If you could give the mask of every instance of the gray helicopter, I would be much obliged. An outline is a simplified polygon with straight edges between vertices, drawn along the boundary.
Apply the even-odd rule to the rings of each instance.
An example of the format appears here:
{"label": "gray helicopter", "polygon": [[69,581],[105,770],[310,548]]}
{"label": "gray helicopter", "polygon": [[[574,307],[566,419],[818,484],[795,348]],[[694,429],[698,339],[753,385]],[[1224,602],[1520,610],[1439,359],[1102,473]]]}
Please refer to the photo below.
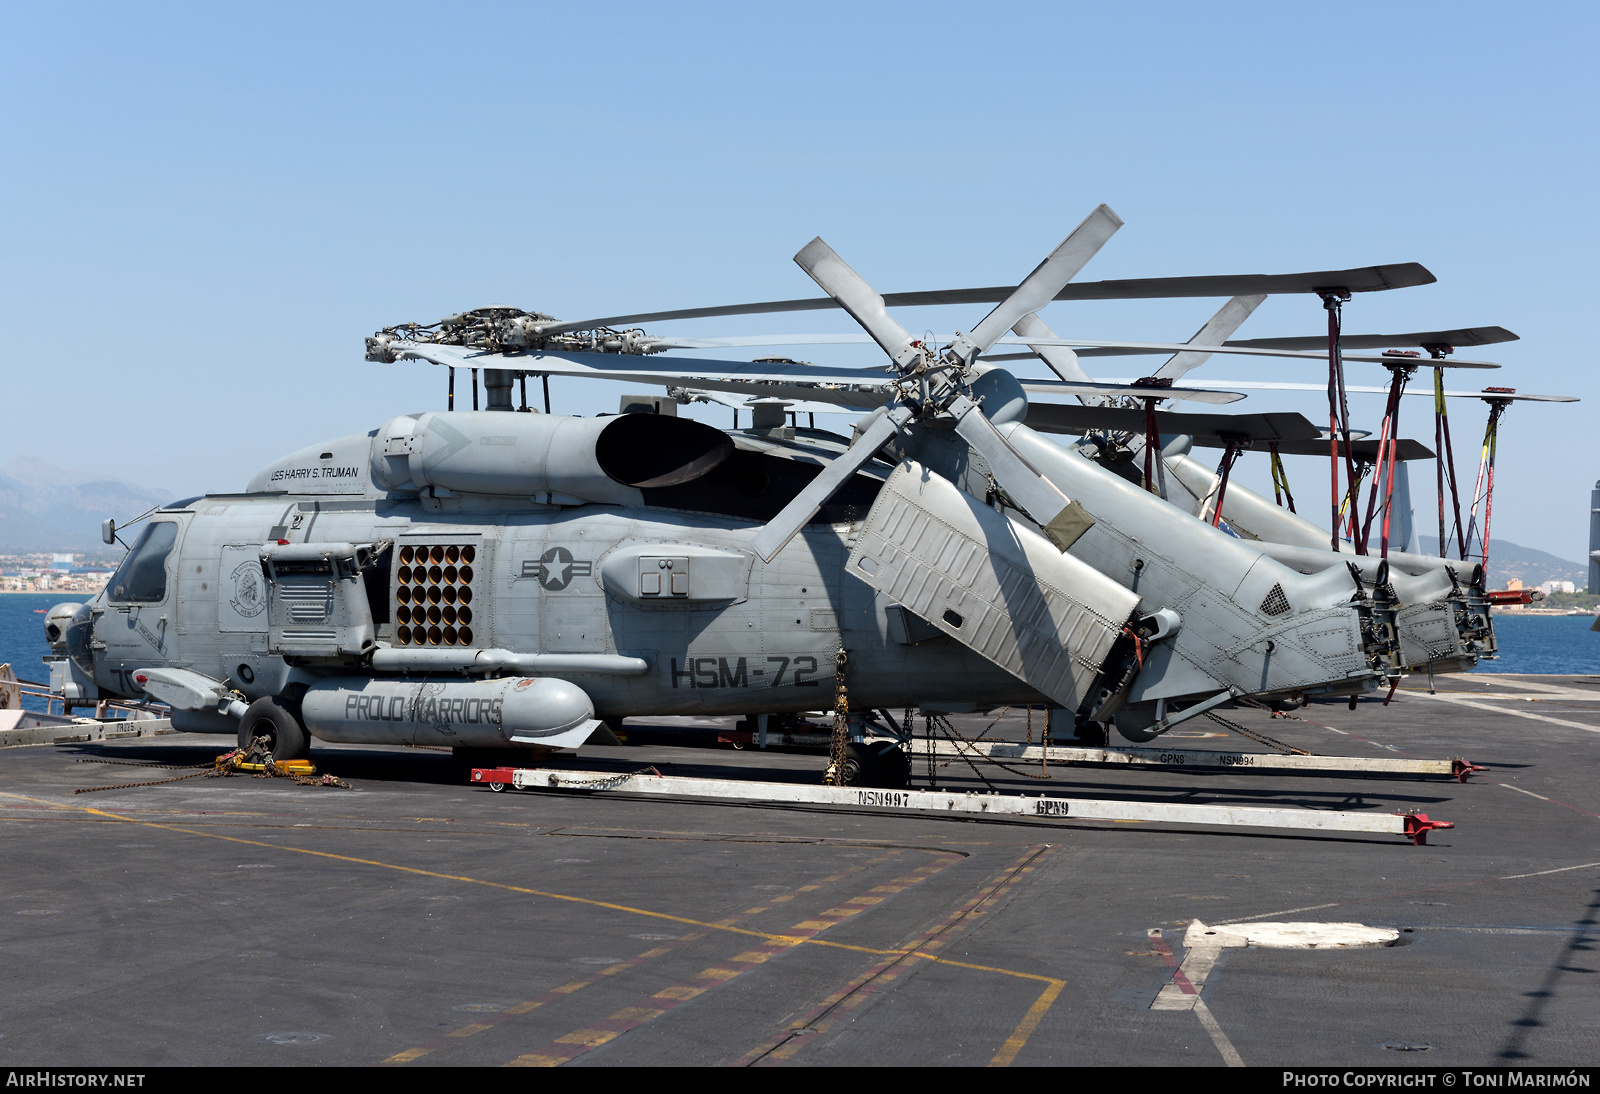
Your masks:
{"label": "gray helicopter", "polygon": [[[1286,565],[1307,574],[1354,567],[1369,581],[1385,581],[1395,598],[1403,667],[1432,675],[1469,670],[1497,651],[1483,566],[1466,558],[1433,557],[1416,552],[1406,462],[1439,458],[1442,499],[1446,458],[1415,441],[1399,439],[1387,471],[1380,457],[1382,441],[1345,435],[1336,446],[1341,459],[1349,452],[1359,482],[1365,471],[1378,471],[1366,518],[1394,516],[1397,550],[1390,549],[1386,523],[1382,554],[1369,555],[1304,518],[1290,508],[1227,480],[1231,459],[1245,447],[1270,447],[1273,454],[1328,455],[1330,436],[1298,414],[1230,415],[1158,412],[1152,397],[1141,410],[1129,405],[1138,400],[1085,396],[1083,406],[1056,404],[1034,405],[1027,421],[1042,431],[1085,435],[1074,449],[1210,523],[1221,524]],[[1482,367],[1490,363],[1448,361],[1455,348],[1516,341],[1518,335],[1497,326],[1383,335],[1341,335],[1340,343],[1351,348],[1416,347],[1429,353],[1428,359],[1412,349],[1388,349],[1382,363],[1396,375],[1388,388],[1350,385],[1350,391],[1391,394],[1391,411],[1397,419],[1399,394],[1418,394],[1442,400],[1472,398],[1503,406],[1512,402],[1576,402],[1576,397],[1517,393],[1504,388],[1467,391],[1444,390],[1442,372],[1445,367]],[[1321,337],[1227,340],[1265,299],[1263,294],[1231,298],[1193,337],[1189,349],[1173,354],[1148,382],[1173,384],[1206,362],[1214,352],[1308,350],[1327,342]],[[1077,357],[1122,355],[1141,351],[1128,345],[1081,344],[1074,353],[1034,316],[1027,332],[1042,339],[1028,354],[996,355],[989,361],[1039,356],[1059,375],[1088,381]],[[1404,382],[1422,366],[1437,370],[1434,388],[1406,393]],[[1227,451],[1216,473],[1189,455],[1197,444]],[[1256,383],[1257,388],[1311,390],[1310,384]],[[1392,479],[1398,489],[1379,491]]]}
{"label": "gray helicopter", "polygon": [[[780,361],[636,360],[653,346],[594,322],[575,326],[507,308],[452,318],[431,338],[420,328],[392,328],[368,340],[369,360],[419,359],[485,371],[488,409],[400,415],[373,430],[298,451],[262,469],[242,493],[196,497],[150,514],[106,590],[88,604],[60,604],[46,616],[56,689],[68,700],[150,696],[172,706],[174,728],[268,738],[278,759],[303,757],[312,740],[538,752],[577,747],[625,715],[785,713],[828,708],[842,686],[854,711],[1044,705],[1064,727],[1114,725],[1127,738],[1145,741],[1196,715],[1242,698],[1278,703],[1371,692],[1403,672],[1397,598],[1384,568],[1326,567],[1307,574],[1033,431],[1022,383],[980,358],[1054,298],[1122,222],[1102,205],[1015,289],[961,291],[1000,302],[973,330],[936,347],[911,336],[888,314],[886,303],[819,238],[795,259],[889,354],[889,369],[824,369]],[[514,381],[559,372],[807,398],[872,409],[848,437],[783,424],[781,412],[732,433],[667,413],[575,418],[513,408]],[[903,781],[904,756],[884,755],[864,780]],[[1088,383],[1078,389],[1138,396],[1143,388]]]}

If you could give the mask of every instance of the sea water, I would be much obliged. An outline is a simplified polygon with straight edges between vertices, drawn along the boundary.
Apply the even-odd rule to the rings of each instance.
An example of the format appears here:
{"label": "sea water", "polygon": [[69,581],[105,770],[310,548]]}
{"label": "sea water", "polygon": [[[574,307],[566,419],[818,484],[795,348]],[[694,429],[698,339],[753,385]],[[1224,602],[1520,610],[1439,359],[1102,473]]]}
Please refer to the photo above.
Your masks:
{"label": "sea water", "polygon": [[[50,653],[44,633],[44,611],[55,604],[73,600],[86,601],[88,597],[59,592],[0,594],[0,664],[9,663],[17,679],[49,685],[49,670],[41,659]],[[23,705],[26,709],[42,711],[46,709],[46,700],[25,696]]]}
{"label": "sea water", "polygon": [[1496,660],[1482,660],[1475,671],[1497,673],[1530,674],[1600,674],[1600,633],[1589,630],[1596,617],[1590,615],[1542,616],[1494,613],[1493,619],[1500,655]]}

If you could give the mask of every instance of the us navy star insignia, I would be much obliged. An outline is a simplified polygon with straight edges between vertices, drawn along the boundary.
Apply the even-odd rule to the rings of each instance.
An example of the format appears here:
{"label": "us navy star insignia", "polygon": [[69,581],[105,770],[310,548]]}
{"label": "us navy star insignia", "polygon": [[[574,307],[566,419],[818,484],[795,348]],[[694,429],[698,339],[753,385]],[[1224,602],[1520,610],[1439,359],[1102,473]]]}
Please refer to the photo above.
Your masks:
{"label": "us navy star insignia", "polygon": [[563,547],[552,547],[537,560],[527,559],[522,562],[521,576],[535,578],[543,589],[550,591],[560,591],[566,588],[574,578],[588,576],[592,573],[592,561],[576,561],[570,551]]}

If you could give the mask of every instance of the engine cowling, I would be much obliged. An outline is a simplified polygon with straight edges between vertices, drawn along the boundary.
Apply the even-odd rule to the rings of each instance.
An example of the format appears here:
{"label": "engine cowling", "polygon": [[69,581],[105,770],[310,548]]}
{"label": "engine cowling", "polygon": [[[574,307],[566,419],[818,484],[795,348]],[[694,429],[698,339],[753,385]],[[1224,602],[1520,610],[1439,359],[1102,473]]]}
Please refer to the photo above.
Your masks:
{"label": "engine cowling", "polygon": [[664,415],[632,414],[595,418],[496,412],[439,412],[391,419],[373,437],[371,453],[372,481],[381,488],[405,492],[429,489],[465,494],[507,496],[571,504],[586,502],[640,504],[644,488],[672,486],[692,481],[714,469],[734,452],[733,442],[721,431],[693,420]]}

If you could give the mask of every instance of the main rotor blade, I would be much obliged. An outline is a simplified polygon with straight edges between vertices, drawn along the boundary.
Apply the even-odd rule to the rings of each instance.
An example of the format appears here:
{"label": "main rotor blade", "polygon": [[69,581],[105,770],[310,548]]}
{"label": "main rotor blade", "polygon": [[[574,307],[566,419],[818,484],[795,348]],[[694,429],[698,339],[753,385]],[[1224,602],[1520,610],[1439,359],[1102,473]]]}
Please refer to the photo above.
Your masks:
{"label": "main rotor blade", "polygon": [[[1225,341],[1240,326],[1267,297],[1262,295],[1232,297],[1189,341],[1193,344],[1210,345]],[[1212,354],[1196,350],[1188,350],[1173,355],[1154,375],[1158,377],[1177,379],[1206,362]]]}
{"label": "main rotor blade", "polygon": [[[1108,380],[1088,383],[1045,380],[1022,380],[1024,392],[1050,394],[1066,394],[1081,397],[1091,395],[1162,399],[1176,401],[1185,400],[1216,404],[1229,404],[1247,398],[1241,393],[1209,388],[1185,387],[1160,387],[1138,384],[1132,381]],[[1305,385],[1309,390],[1313,385]]]}
{"label": "main rotor blade", "polygon": [[[1341,346],[1347,349],[1424,348],[1443,346],[1458,348],[1504,343],[1520,340],[1519,336],[1503,327],[1486,327],[1386,335],[1340,335]],[[1230,346],[1276,349],[1326,349],[1327,335],[1251,339],[1226,342]]]}
{"label": "main rotor blade", "polygon": [[794,261],[804,270],[865,329],[899,367],[905,367],[915,359],[918,351],[910,334],[888,314],[883,298],[818,236],[794,256]]}
{"label": "main rotor blade", "polygon": [[774,396],[764,391],[737,393],[725,391],[716,391],[674,386],[673,390],[693,401],[715,403],[738,410],[752,410],[760,403],[781,403],[785,414],[847,414],[858,412],[861,408],[836,404],[824,401]]}
{"label": "main rotor blade", "polygon": [[[1436,277],[1421,264],[1412,262],[1361,268],[1276,275],[1232,275],[1131,279],[1070,283],[1054,295],[1055,300],[1151,299],[1306,293],[1338,288],[1354,293],[1380,291],[1435,283]],[[833,298],[794,299],[617,315],[542,326],[543,333],[552,334],[684,319],[831,309],[840,305]],[[1011,285],[884,294],[886,307],[960,305],[1003,302],[1015,289]]]}
{"label": "main rotor blade", "polygon": [[652,352],[679,349],[726,349],[813,345],[841,345],[870,343],[874,339],[862,332],[839,333],[804,333],[723,337],[661,336],[646,336],[639,341],[648,348],[647,352]]}
{"label": "main rotor blade", "polygon": [[832,496],[894,436],[911,417],[911,409],[897,404],[876,421],[843,453],[836,458],[757,533],[751,545],[764,562],[770,562]]}
{"label": "main rotor blade", "polygon": [[[1134,354],[1199,352],[1326,361],[1326,352],[1250,348],[1235,344],[1205,345],[1182,343],[1074,339],[1006,338],[997,339],[997,344],[1060,344],[1078,348],[1086,356],[1091,356],[1093,348],[1107,347]],[[1481,361],[1437,360],[1429,358],[1366,354],[1343,354],[1343,360],[1374,363],[1424,365],[1432,367],[1487,369],[1502,367],[1497,363]]]}
{"label": "main rotor blade", "polygon": [[677,387],[697,388],[825,402],[852,409],[875,409],[891,399],[890,379],[882,369],[832,369],[791,363],[719,361],[702,359],[660,358],[572,351],[549,351],[520,354],[492,354],[466,347],[421,343],[395,343],[391,348],[396,357],[420,359],[452,367],[503,368],[534,375],[560,375]]}
{"label": "main rotor blade", "polygon": [[[1069,347],[1047,344],[1035,344],[1030,342],[1029,347],[1033,354],[1000,355],[987,360],[1020,359],[1036,355],[1065,382],[1092,382],[1092,377],[1079,365],[1077,353]],[[1013,324],[1013,331],[1024,338],[1035,336],[1044,339],[1054,339],[1057,335],[1034,313],[1030,313]]]}
{"label": "main rotor blade", "polygon": [[[1326,459],[1330,454],[1330,440],[1323,437],[1315,440],[1305,441],[1287,441],[1278,444],[1280,455],[1309,455]],[[1396,459],[1403,462],[1432,459],[1436,454],[1421,442],[1407,438],[1402,438],[1395,442]],[[1380,442],[1376,439],[1353,439],[1349,447],[1350,454],[1357,460],[1370,464],[1377,462]],[[1341,438],[1338,448],[1339,457],[1346,456],[1346,450]]]}
{"label": "main rotor blade", "polygon": [[[1249,414],[1200,413],[1156,411],[1157,430],[1164,435],[1187,435],[1193,437],[1196,444],[1205,447],[1224,447],[1227,438],[1248,438],[1254,442],[1314,442],[1322,436],[1319,428],[1302,415],[1292,412],[1273,412]],[[1147,424],[1144,409],[1035,402],[1031,403],[1024,423],[1036,431],[1063,434],[1082,434],[1092,429],[1143,434]],[[1324,439],[1323,452],[1328,447]]]}
{"label": "main rotor blade", "polygon": [[[531,374],[555,375],[703,389],[826,402],[853,409],[874,409],[892,398],[890,379],[882,369],[823,368],[795,363],[727,361],[565,351],[547,351],[519,354],[492,354],[466,347],[405,342],[392,345],[396,357],[420,359],[452,367],[506,368]],[[1126,381],[1071,385],[1058,381],[1024,381],[1025,391],[1134,396],[1228,403],[1243,399],[1244,395],[1211,387],[1143,388]],[[1323,390],[1313,385],[1300,385],[1307,390]],[[1357,391],[1388,389],[1351,388]],[[1273,387],[1256,382],[1255,387]]]}
{"label": "main rotor blade", "polygon": [[[1198,336],[1188,343],[1110,341],[1062,338],[1041,322],[1029,326],[1026,335],[1014,325],[1019,337],[1001,337],[996,345],[1027,344],[1030,353],[984,353],[980,359],[991,363],[1044,357],[1044,349],[1074,349],[1073,357],[1132,356],[1170,353],[1182,358],[1204,360],[1214,353],[1326,361],[1326,335],[1319,339],[1271,339],[1201,343]],[[669,337],[650,338],[643,340],[653,349],[730,349],[781,346],[856,344],[876,340],[862,333],[819,333],[717,338]],[[1491,362],[1398,357],[1391,355],[1344,353],[1346,361],[1390,363],[1410,361],[1430,366],[1438,363],[1444,367],[1497,368],[1502,366]],[[1324,349],[1275,348],[1261,344],[1271,342],[1320,342]],[[955,336],[934,335],[935,342],[951,341]],[[1155,375],[1167,375],[1166,366]]]}
{"label": "main rotor blade", "polygon": [[749,382],[791,382],[889,389],[893,379],[882,367],[862,368],[823,367],[795,362],[761,361],[756,362],[652,356],[567,350],[539,350],[522,353],[491,353],[467,347],[422,343],[396,342],[391,348],[396,357],[412,357],[454,367],[500,368],[536,373],[627,379],[697,380],[712,378]]}
{"label": "main rotor blade", "polygon": [[[1527,393],[1503,393],[1488,391],[1469,391],[1447,390],[1443,393],[1447,398],[1568,403],[1581,401],[1579,397],[1564,395],[1550,395]],[[1326,384],[1251,381],[1219,380],[1213,382],[1220,388],[1240,388],[1248,390],[1313,391],[1326,392]],[[1356,393],[1387,394],[1390,388],[1385,386],[1347,385],[1346,391]],[[1403,390],[1402,395],[1431,399],[1435,395],[1431,387],[1420,386]],[[1025,390],[1057,390],[1060,385],[1045,387],[1035,381],[1023,383]],[[1181,389],[1184,393],[1171,396],[1174,400],[1195,399],[1194,395],[1187,393],[1198,389]]]}
{"label": "main rotor blade", "polygon": [[1024,279],[1022,283],[969,333],[956,339],[956,351],[967,363],[986,351],[1017,322],[1047,305],[1124,223],[1107,205],[1101,204],[1043,261]]}
{"label": "main rotor blade", "polygon": [[1006,441],[975,403],[961,396],[950,405],[950,412],[957,416],[956,432],[986,460],[995,482],[1013,503],[1043,529],[1048,537],[1064,552],[1092,522],[1080,505],[1073,509],[1073,503],[1061,490],[1043,476]]}

